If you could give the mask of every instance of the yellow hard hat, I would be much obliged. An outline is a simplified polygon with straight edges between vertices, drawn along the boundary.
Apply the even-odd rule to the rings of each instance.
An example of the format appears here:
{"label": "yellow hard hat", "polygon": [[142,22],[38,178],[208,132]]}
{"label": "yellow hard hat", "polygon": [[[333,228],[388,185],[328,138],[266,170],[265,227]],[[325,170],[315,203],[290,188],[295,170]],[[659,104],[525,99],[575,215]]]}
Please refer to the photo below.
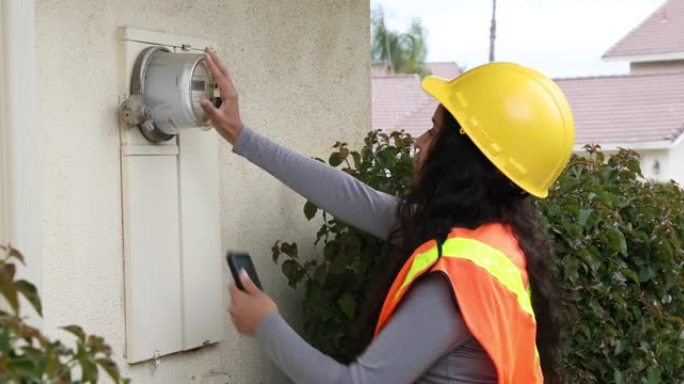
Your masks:
{"label": "yellow hard hat", "polygon": [[426,77],[422,82],[424,90],[438,100],[455,118],[472,141],[499,170],[518,186],[532,195],[541,198],[547,197],[549,188],[557,179],[567,164],[573,149],[575,128],[574,121],[569,104],[561,90],[552,80],[537,71],[512,63],[497,62],[483,65],[472,69],[451,81],[432,76]]}

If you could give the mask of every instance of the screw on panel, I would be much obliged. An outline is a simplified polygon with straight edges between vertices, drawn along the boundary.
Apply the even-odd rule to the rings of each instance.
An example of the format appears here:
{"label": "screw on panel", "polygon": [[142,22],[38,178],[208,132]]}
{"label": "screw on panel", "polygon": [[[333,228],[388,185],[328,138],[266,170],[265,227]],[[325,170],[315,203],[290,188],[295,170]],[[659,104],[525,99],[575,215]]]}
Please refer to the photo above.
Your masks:
{"label": "screw on panel", "polygon": [[188,52],[186,51],[190,51],[192,47],[190,44],[182,44],[181,47],[182,50]]}

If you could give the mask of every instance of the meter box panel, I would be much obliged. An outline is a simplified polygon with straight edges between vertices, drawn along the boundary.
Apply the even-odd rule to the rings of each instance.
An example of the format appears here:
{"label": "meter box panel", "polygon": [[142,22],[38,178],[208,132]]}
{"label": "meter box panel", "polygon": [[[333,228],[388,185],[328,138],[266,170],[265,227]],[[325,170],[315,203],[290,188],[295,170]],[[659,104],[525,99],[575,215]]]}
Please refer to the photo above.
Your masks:
{"label": "meter box panel", "polygon": [[180,169],[181,225],[183,234],[181,248],[183,283],[184,346],[189,347],[196,347],[219,341],[223,325],[223,294],[225,290],[222,272],[222,255],[220,234],[219,197],[218,191],[219,187],[218,148],[219,139],[215,131],[185,130],[180,133],[178,140],[180,149],[179,162]]}
{"label": "meter box panel", "polygon": [[126,181],[123,185],[123,202],[127,213],[124,217],[125,287],[127,346],[127,358],[131,361],[141,361],[157,355],[172,353],[182,349],[181,274],[179,260],[178,196],[177,191],[176,156],[125,156],[122,169]]}
{"label": "meter box panel", "polygon": [[124,66],[120,102],[125,265],[126,329],[126,359],[130,364],[218,342],[222,337],[223,301],[224,294],[220,226],[218,151],[219,138],[209,125],[198,102],[205,97],[218,104],[216,87],[203,61],[203,49],[214,43],[198,39],[124,27],[119,30],[121,49],[120,63]]}

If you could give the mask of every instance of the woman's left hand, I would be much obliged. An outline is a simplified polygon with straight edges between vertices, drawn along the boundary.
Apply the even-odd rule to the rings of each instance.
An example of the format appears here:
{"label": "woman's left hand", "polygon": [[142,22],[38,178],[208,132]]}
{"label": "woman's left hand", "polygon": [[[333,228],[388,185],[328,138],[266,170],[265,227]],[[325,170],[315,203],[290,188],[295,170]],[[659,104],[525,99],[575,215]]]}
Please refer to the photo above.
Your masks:
{"label": "woman's left hand", "polygon": [[243,270],[240,274],[240,279],[245,291],[241,291],[235,284],[231,284],[229,288],[231,303],[229,310],[233,323],[237,330],[242,334],[253,336],[255,335],[262,321],[269,315],[274,313],[278,313],[278,308],[274,301],[257,287]]}

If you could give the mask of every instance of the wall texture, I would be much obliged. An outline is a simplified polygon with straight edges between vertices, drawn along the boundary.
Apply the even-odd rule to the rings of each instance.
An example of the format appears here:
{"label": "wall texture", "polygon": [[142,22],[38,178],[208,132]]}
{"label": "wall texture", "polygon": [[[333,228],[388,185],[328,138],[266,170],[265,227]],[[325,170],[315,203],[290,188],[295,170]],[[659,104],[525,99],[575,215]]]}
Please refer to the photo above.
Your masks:
{"label": "wall texture", "polygon": [[[280,383],[280,376],[249,339],[236,335],[225,314],[225,340],[217,345],[163,358],[157,368],[151,362],[128,367],[120,356],[125,346],[120,165],[120,147],[117,113],[123,74],[116,28],[123,25],[217,41],[219,54],[228,63],[240,92],[243,121],[260,132],[303,153],[324,157],[336,139],[357,143],[370,128],[369,31],[369,0],[291,0],[281,1],[251,0],[172,0],[161,2],[149,0],[36,0],[38,79],[42,122],[43,290],[46,332],[61,336],[56,327],[72,323],[82,324],[87,331],[103,335],[111,343],[126,373],[138,383]],[[270,246],[278,239],[299,241],[305,253],[311,253],[315,223],[307,223],[301,212],[303,200],[255,167],[232,153],[227,143],[221,150],[222,236],[224,249],[247,249],[254,255],[267,290],[274,296],[286,318],[297,324],[296,297],[270,259]]]}

